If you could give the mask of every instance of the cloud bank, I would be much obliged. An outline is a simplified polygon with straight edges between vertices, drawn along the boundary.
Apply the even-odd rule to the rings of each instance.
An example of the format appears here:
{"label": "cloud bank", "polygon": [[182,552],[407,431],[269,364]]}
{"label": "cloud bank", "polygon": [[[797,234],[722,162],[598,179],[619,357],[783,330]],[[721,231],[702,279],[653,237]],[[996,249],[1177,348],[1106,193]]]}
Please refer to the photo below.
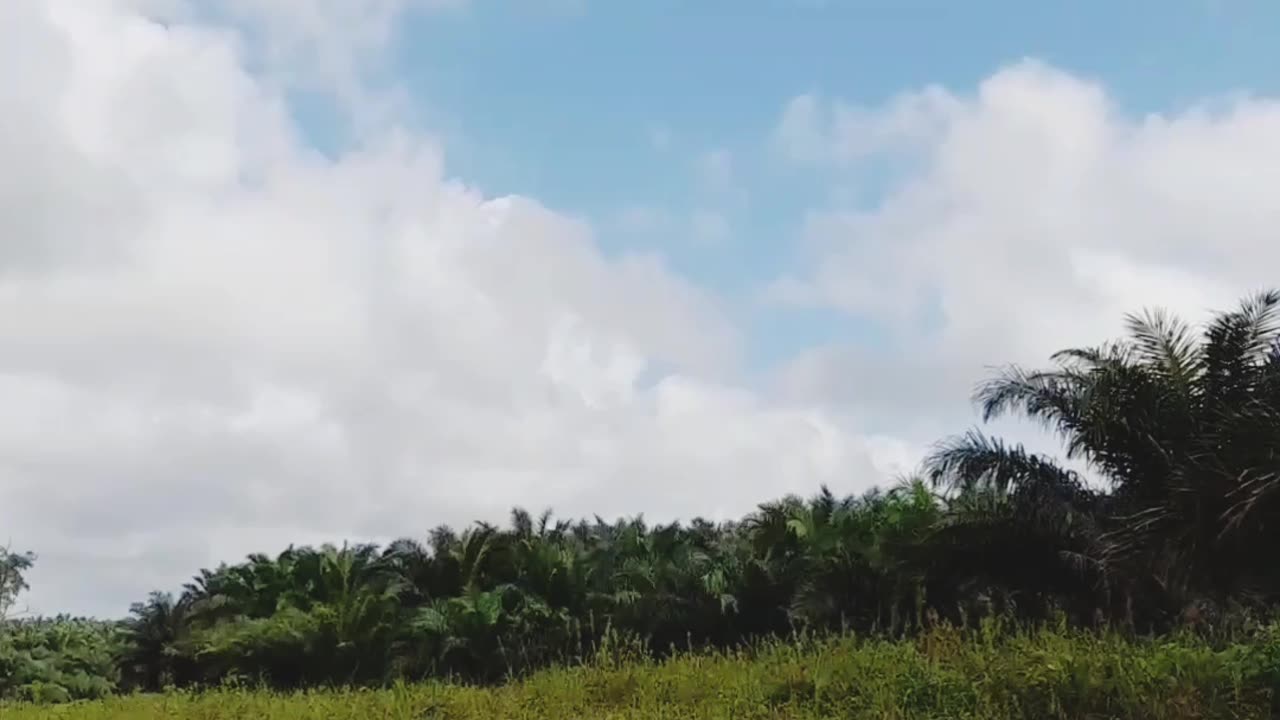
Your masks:
{"label": "cloud bank", "polygon": [[[306,47],[351,68],[362,48],[335,48],[327,29],[340,26],[358,3],[314,2],[279,6],[308,20],[306,37],[274,35],[287,18],[238,17],[239,24],[214,23],[176,6],[15,0],[0,8],[0,155],[9,160],[0,190],[0,529],[40,555],[29,600],[35,610],[120,614],[152,588],[174,588],[201,566],[294,542],[422,536],[437,523],[503,518],[510,506],[551,507],[564,514],[736,515],[765,495],[879,477],[876,450],[844,428],[838,416],[808,404],[780,405],[737,383],[740,338],[715,296],[669,272],[659,256],[601,254],[590,226],[522,197],[486,197],[448,176],[434,138],[387,122],[368,126],[360,143],[331,159],[311,150],[287,104],[291,78],[251,69],[264,49]],[[356,73],[325,85],[341,98]],[[379,11],[390,18],[404,4],[383,2]],[[357,38],[385,31],[381,18]],[[259,4],[228,4],[233,13]]]}
{"label": "cloud bank", "polygon": [[1280,177],[1280,102],[1249,96],[1215,99],[1173,114],[1128,115],[1100,84],[1034,61],[1022,61],[992,74],[971,94],[926,87],[871,109],[812,95],[796,97],[781,112],[772,145],[786,157],[839,184],[856,186],[870,164],[891,179],[858,202],[816,204],[803,223],[806,265],[782,275],[765,294],[773,302],[831,309],[886,326],[891,336],[887,347],[821,347],[796,358],[781,380],[793,397],[844,403],[903,432],[914,425],[922,436],[962,423],[971,386],[993,366],[1009,362],[1043,364],[1057,348],[1095,344],[1121,334],[1123,314],[1155,304],[1195,320],[1235,304],[1245,293],[1276,285],[1280,246],[1275,239],[1280,209],[1272,194]]}
{"label": "cloud bank", "polygon": [[[972,422],[967,393],[989,364],[1042,361],[1053,349],[1112,337],[1124,312],[1155,302],[1195,316],[1276,280],[1280,104],[1247,97],[1147,118],[1127,115],[1100,85],[1031,61],[998,70],[972,94],[931,87],[870,108],[820,96],[800,96],[782,108],[771,148],[837,188],[869,183],[859,202],[815,200],[800,224],[806,255],[762,292],[780,303],[824,308],[886,328],[888,340],[802,349],[762,384],[743,365],[744,330],[722,297],[677,275],[656,254],[604,254],[596,227],[525,197],[487,197],[449,174],[438,140],[398,121],[401,98],[377,76],[377,56],[405,12],[450,12],[438,2],[306,0],[271,5],[227,0],[215,15],[177,0],[9,0],[0,10],[0,318],[0,533],[40,554],[29,601],[35,610],[118,615],[152,588],[174,588],[201,566],[295,543],[421,535],[437,523],[502,518],[512,505],[609,516],[643,512],[654,518],[739,515],[761,500],[826,484],[856,492],[911,467],[928,442]],[[331,156],[313,149],[290,99],[301,88],[329,92],[360,129],[354,144]],[[707,214],[700,230],[734,253],[731,225]],[[707,164],[707,181],[730,179],[728,161]],[[866,180],[869,165],[891,171],[874,184]],[[768,188],[752,188],[750,203],[768,203]]]}

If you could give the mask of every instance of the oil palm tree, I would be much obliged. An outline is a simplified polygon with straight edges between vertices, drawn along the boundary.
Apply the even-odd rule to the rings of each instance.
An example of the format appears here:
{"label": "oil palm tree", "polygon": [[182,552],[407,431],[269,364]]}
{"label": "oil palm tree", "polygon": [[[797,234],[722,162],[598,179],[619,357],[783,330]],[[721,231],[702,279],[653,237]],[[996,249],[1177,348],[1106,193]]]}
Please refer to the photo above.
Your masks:
{"label": "oil palm tree", "polygon": [[[980,386],[976,394],[985,421],[1014,412],[1044,424],[1063,438],[1067,457],[1081,459],[1098,477],[1107,493],[1093,493],[1078,476],[1053,461],[974,433],[941,446],[927,463],[933,480],[965,492],[983,488],[1006,497],[1014,508],[1001,516],[1008,533],[1021,536],[1032,533],[1064,553],[1074,551],[1077,568],[1101,567],[1112,580],[1124,578],[1161,591],[1175,605],[1196,597],[1275,598],[1280,591],[1280,575],[1265,549],[1275,544],[1280,507],[1280,292],[1268,291],[1245,298],[1235,310],[1215,314],[1198,335],[1186,322],[1158,310],[1127,315],[1127,338],[1100,347],[1067,349],[1052,356],[1056,367],[1038,372],[1011,366]],[[1029,558],[1020,567],[1032,573],[1035,563]]]}
{"label": "oil palm tree", "polygon": [[155,692],[168,684],[183,684],[196,679],[190,649],[189,603],[176,599],[169,593],[153,592],[146,602],[135,603],[131,606],[130,615],[122,624],[125,641],[118,661],[123,673],[122,681],[125,685]]}
{"label": "oil palm tree", "polygon": [[963,609],[979,613],[1006,611],[1042,617],[1056,608],[1071,611],[1079,618],[1090,618],[1096,610],[1111,611],[1110,587],[1102,567],[1099,516],[1107,499],[1089,488],[1078,474],[1044,457],[976,432],[972,432],[938,447],[926,462],[931,480],[945,489],[946,513],[929,534],[915,555],[927,579],[927,597],[945,615],[953,617]]}
{"label": "oil palm tree", "polygon": [[836,629],[849,626],[862,630],[896,630],[908,620],[906,612],[920,602],[918,572],[907,566],[908,553],[938,518],[934,496],[918,485],[905,485],[888,493],[873,491],[862,497],[848,496],[839,499],[826,487],[808,501],[793,497],[762,505],[746,522],[757,551],[776,582],[789,587],[788,610],[793,621],[812,629]]}

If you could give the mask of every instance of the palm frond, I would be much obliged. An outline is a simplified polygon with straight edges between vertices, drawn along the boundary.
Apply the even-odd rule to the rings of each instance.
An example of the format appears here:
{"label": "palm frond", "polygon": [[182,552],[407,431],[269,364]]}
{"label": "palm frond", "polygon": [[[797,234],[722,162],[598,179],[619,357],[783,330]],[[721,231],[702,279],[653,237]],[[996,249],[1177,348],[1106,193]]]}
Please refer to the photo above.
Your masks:
{"label": "palm frond", "polygon": [[999,372],[997,376],[981,383],[974,393],[974,400],[980,405],[983,421],[989,421],[1013,412],[1019,412],[1029,418],[1057,426],[1074,420],[1078,405],[1070,375],[1047,372],[1031,372],[1017,366],[1008,366]]}
{"label": "palm frond", "polygon": [[1232,503],[1223,515],[1224,524],[1219,537],[1242,528],[1247,521],[1256,517],[1260,510],[1269,503],[1280,499],[1280,468],[1264,469],[1253,468],[1241,474],[1235,487],[1228,496]]}
{"label": "palm frond", "polygon": [[1248,387],[1250,371],[1262,366],[1275,346],[1280,330],[1280,291],[1273,290],[1258,293],[1245,299],[1236,310],[1216,315],[1206,329],[1204,342],[1205,372],[1211,384],[1210,389],[1216,397],[1237,399],[1240,392]]}
{"label": "palm frond", "polygon": [[1012,488],[1036,485],[1076,489],[1083,485],[1076,472],[1061,467],[1049,459],[1028,452],[1020,445],[1009,446],[999,439],[989,437],[976,430],[971,430],[964,435],[938,444],[924,462],[926,478],[935,486],[961,492],[985,484],[1001,492],[1007,492]]}
{"label": "palm frond", "polygon": [[1148,309],[1140,313],[1132,313],[1126,316],[1125,323],[1138,359],[1161,371],[1182,389],[1189,389],[1200,371],[1201,361],[1198,342],[1188,324],[1163,310]]}

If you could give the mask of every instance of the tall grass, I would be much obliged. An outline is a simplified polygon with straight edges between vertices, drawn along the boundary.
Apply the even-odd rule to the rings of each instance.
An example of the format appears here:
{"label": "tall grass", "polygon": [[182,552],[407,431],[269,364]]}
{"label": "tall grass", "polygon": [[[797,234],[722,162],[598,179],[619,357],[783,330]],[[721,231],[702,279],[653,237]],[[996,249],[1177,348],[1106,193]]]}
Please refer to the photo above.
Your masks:
{"label": "tall grass", "polygon": [[1268,718],[1280,713],[1280,626],[1260,632],[1248,641],[1216,645],[1192,636],[1147,640],[1065,629],[1005,632],[990,624],[975,632],[938,627],[912,640],[895,641],[846,637],[824,640],[800,638],[715,654],[685,654],[657,663],[623,647],[606,648],[592,663],[579,667],[545,671],[504,686],[486,689],[445,683],[403,684],[380,690],[328,690],[283,694],[233,687],[207,692],[122,697],[63,706],[7,706],[0,709],[3,720],[215,720],[249,718],[266,720],[413,719],[489,720],[494,718],[611,719],[746,719],[881,718],[910,719],[1105,718],[1189,720],[1193,718]]}

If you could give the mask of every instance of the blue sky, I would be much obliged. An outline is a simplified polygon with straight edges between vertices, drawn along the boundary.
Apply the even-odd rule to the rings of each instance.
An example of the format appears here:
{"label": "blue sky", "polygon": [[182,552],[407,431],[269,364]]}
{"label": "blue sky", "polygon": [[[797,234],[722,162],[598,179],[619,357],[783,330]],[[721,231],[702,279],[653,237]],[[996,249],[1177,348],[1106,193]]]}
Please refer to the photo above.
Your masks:
{"label": "blue sky", "polygon": [[[456,12],[414,16],[402,27],[400,44],[385,70],[414,97],[420,123],[445,137],[450,171],[489,194],[532,195],[555,209],[592,220],[605,251],[656,250],[679,272],[726,295],[747,326],[753,367],[767,366],[799,347],[844,338],[875,338],[878,326],[822,311],[764,308],[755,299],[761,286],[795,261],[801,216],[823,195],[824,177],[779,163],[768,143],[785,102],[798,94],[813,93],[875,108],[900,93],[938,84],[962,95],[1005,65],[1030,56],[1105,86],[1119,106],[1132,113],[1168,111],[1211,97],[1244,90],[1267,94],[1279,87],[1280,48],[1268,28],[1280,28],[1280,4],[1251,0],[1156,2],[874,2],[827,0],[592,2],[481,2]],[[636,210],[685,217],[702,209],[728,220],[728,242],[698,243],[682,228],[620,229],[618,218]],[[728,153],[735,195],[708,189],[699,159],[709,153]]]}
{"label": "blue sky", "polygon": [[[459,13],[419,17],[405,27],[393,73],[422,101],[425,115],[451,138],[451,167],[490,191],[532,193],[554,206],[601,214],[645,198],[656,205],[679,204],[692,192],[691,155],[722,147],[736,153],[747,185],[767,184],[772,167],[757,156],[785,101],[810,90],[873,106],[901,92],[934,83],[964,92],[1005,64],[1030,56],[1106,84],[1127,107],[1139,112],[1161,110],[1230,90],[1274,91],[1280,81],[1272,71],[1280,57],[1271,28],[1280,27],[1280,5],[1252,0],[1157,2],[883,2],[771,0],[752,2],[659,0],[640,3],[580,3],[579,9],[556,12],[531,7],[512,12],[513,3],[480,2]],[[805,193],[768,193],[769,204],[795,204]],[[660,128],[671,134],[667,151],[654,150],[650,134]],[[608,166],[627,168],[627,173],[607,173]]]}

